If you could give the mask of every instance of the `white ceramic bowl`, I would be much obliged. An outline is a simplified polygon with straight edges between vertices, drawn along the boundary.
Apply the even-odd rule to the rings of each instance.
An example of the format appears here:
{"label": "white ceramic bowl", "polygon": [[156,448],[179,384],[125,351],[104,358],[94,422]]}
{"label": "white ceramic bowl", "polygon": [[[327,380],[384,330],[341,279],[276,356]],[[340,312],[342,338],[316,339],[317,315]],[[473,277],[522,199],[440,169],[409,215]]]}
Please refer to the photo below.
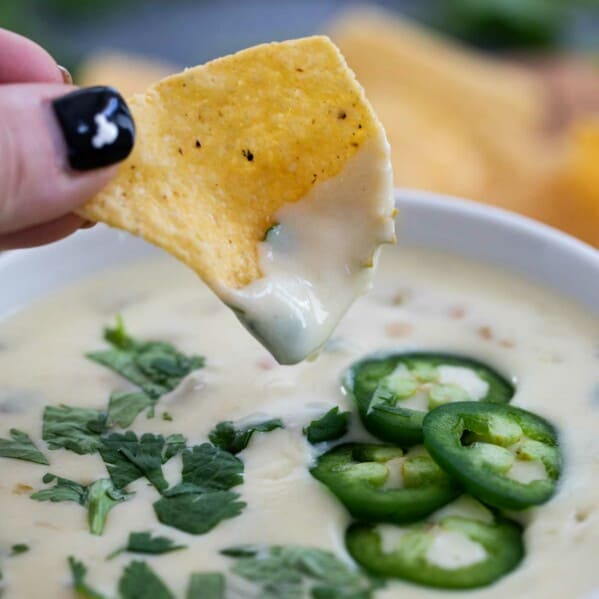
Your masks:
{"label": "white ceramic bowl", "polygon": [[[501,210],[467,201],[421,192],[397,190],[397,201],[400,212],[398,226],[399,245],[422,246],[465,255],[523,275],[573,298],[599,316],[599,251],[565,234],[526,218]],[[138,239],[102,226],[80,232],[62,241],[40,248],[6,253],[0,257],[0,319],[34,300],[68,282],[88,276],[105,268],[152,255],[160,251]]]}

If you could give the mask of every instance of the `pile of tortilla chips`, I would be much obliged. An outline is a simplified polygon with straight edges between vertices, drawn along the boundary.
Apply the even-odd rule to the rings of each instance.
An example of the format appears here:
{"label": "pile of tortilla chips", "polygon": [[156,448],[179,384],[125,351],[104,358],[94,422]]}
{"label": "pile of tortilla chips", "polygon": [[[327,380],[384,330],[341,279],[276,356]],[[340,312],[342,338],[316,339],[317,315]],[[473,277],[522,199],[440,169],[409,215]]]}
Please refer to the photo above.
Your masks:
{"label": "pile of tortilla chips", "polygon": [[[422,189],[469,198],[497,205],[541,220],[599,246],[599,118],[584,118],[556,132],[548,126],[554,101],[548,88],[534,72],[481,54],[386,13],[368,11],[351,11],[332,24],[329,31],[363,86],[385,128],[391,144],[395,181],[398,186]],[[132,61],[129,75],[121,59],[118,69],[104,69],[101,80],[84,68],[82,73],[86,83],[108,83],[130,91],[133,80],[140,91],[156,79],[151,69],[141,69]]]}

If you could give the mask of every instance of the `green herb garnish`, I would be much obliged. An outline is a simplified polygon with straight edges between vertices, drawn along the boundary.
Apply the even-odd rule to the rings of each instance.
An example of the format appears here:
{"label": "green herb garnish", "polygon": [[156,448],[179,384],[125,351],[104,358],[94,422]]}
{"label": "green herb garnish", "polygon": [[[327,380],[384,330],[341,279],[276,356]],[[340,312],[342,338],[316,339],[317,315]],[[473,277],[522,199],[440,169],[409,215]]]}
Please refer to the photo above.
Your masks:
{"label": "green herb garnish", "polygon": [[117,488],[122,489],[132,482],[144,476],[152,483],[159,492],[164,492],[168,486],[162,471],[162,465],[185,447],[186,439],[181,435],[172,435],[166,438],[162,436],[149,433],[144,434],[138,439],[137,435],[131,431],[123,433],[113,433],[103,436],[99,450],[113,483]]}
{"label": "green herb garnish", "polygon": [[159,577],[145,562],[139,561],[132,561],[125,569],[119,583],[119,592],[121,599],[174,599],[174,596]]}
{"label": "green herb garnish", "polygon": [[151,397],[145,393],[136,391],[134,392],[115,392],[110,396],[107,419],[108,426],[117,426],[121,428],[126,428],[130,426],[138,415],[145,409],[151,408],[154,403]]}
{"label": "green herb garnish", "polygon": [[205,490],[227,490],[242,483],[244,466],[242,461],[228,452],[207,443],[185,450],[182,455],[183,463],[182,478],[184,483],[189,483]]}
{"label": "green herb garnish", "polygon": [[32,462],[39,464],[48,465],[49,463],[45,456],[39,451],[29,436],[25,433],[16,429],[10,429],[10,433],[11,439],[0,439],[0,457],[19,459]]}
{"label": "green herb garnish", "polygon": [[371,580],[327,551],[318,549],[295,546],[242,546],[225,549],[222,553],[237,560],[231,569],[233,573],[259,585],[261,599],[299,599],[304,596],[304,590],[308,584],[311,596],[316,599],[368,599],[372,596],[373,584]]}
{"label": "green herb garnish", "polygon": [[195,573],[191,576],[186,596],[186,599],[224,599],[225,595],[225,577],[220,573]]}
{"label": "green herb garnish", "polygon": [[184,377],[193,371],[203,367],[205,362],[204,358],[199,356],[188,356],[178,351],[172,344],[159,341],[152,341],[142,342],[130,336],[127,332],[121,317],[117,317],[116,327],[112,328],[105,328],[104,337],[113,347],[109,350],[87,353],[88,358],[113,370],[139,387],[150,397],[155,400],[176,388]]}
{"label": "green herb garnish", "polygon": [[81,562],[77,560],[72,556],[69,555],[68,562],[73,581],[73,587],[79,596],[85,599],[107,599],[104,595],[96,591],[87,585],[85,578],[86,578],[87,570],[86,566]]}
{"label": "green herb garnish", "polygon": [[236,454],[246,448],[255,432],[268,432],[280,428],[285,428],[281,419],[276,418],[253,424],[244,425],[237,428],[232,421],[226,421],[218,423],[216,427],[209,433],[209,438],[212,443],[217,446],[232,454]]}
{"label": "green herb garnish", "polygon": [[99,479],[90,485],[85,486],[65,478],[60,477],[48,472],[43,478],[43,482],[47,484],[55,482],[54,486],[48,489],[41,490],[31,495],[31,499],[39,501],[49,501],[53,502],[72,501],[86,508],[88,513],[88,521],[90,532],[95,535],[102,535],[109,511],[116,505],[131,498],[132,494],[122,492],[113,485],[112,481],[105,479]]}
{"label": "green herb garnish", "polygon": [[231,491],[208,491],[210,492],[190,493],[164,497],[154,503],[155,512],[160,522],[164,524],[192,534],[198,535],[207,533],[223,520],[239,516],[246,504],[239,500],[239,494]]}
{"label": "green herb garnish", "polygon": [[157,536],[153,537],[150,532],[132,532],[129,535],[127,544],[111,553],[106,559],[111,559],[124,552],[151,554],[158,555],[186,548],[186,545],[176,545],[169,537]]}
{"label": "green herb garnish", "polygon": [[315,444],[327,441],[336,440],[345,435],[348,429],[350,416],[350,412],[340,412],[338,407],[334,407],[323,415],[321,418],[311,421],[309,425],[304,429],[304,433],[311,444]]}
{"label": "green herb garnish", "polygon": [[182,480],[179,484],[165,492],[163,497],[154,504],[156,515],[162,523],[193,534],[204,534],[216,526],[221,520],[231,518],[240,514],[246,504],[239,500],[239,494],[229,490],[243,482],[243,463],[232,454],[208,443],[184,451],[182,455],[183,465]]}
{"label": "green herb garnish", "polygon": [[29,551],[30,549],[28,545],[23,543],[19,543],[21,544],[16,544],[11,547],[11,556],[15,556],[20,555]]}
{"label": "green herb garnish", "polygon": [[57,449],[64,448],[80,454],[91,454],[96,452],[101,445],[100,437],[106,430],[106,417],[104,413],[98,410],[62,405],[58,406],[47,406],[44,411],[43,418],[43,430],[42,434],[43,440],[47,442],[50,449]]}

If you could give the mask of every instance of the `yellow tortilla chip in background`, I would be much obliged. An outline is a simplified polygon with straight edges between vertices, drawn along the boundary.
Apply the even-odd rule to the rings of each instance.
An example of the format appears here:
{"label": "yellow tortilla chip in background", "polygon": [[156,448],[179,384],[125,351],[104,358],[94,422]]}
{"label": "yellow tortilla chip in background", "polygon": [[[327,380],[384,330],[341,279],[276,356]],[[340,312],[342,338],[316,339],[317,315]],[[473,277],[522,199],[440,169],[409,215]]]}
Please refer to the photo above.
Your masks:
{"label": "yellow tortilla chip in background", "polygon": [[282,205],[303,199],[314,185],[337,175],[365,142],[381,133],[381,127],[356,80],[337,48],[324,35],[285,42],[261,45],[180,73],[157,83],[143,95],[134,96],[129,102],[137,127],[137,140],[131,156],[122,164],[115,180],[80,211],[81,216],[129,231],[169,251],[192,268],[211,286],[239,288],[260,277],[258,246]]}
{"label": "yellow tortilla chip in background", "polygon": [[104,52],[89,57],[82,62],[77,70],[75,78],[77,84],[83,86],[107,85],[117,88],[123,96],[128,97],[136,93],[142,93],[155,82],[181,70],[181,68],[168,62],[136,56],[118,52]]}
{"label": "yellow tortilla chip in background", "polygon": [[398,17],[374,10],[352,10],[331,24],[330,33],[363,85],[386,130],[391,146],[396,185],[429,190],[484,201],[529,214],[535,212],[537,196],[534,190],[541,189],[548,172],[554,167],[556,156],[552,148],[546,146],[543,134],[547,114],[543,88],[537,78],[521,69],[487,57]]}
{"label": "yellow tortilla chip in background", "polygon": [[[573,127],[572,136],[572,145],[568,165],[567,176],[580,201],[584,204],[586,208],[595,214],[599,216],[599,116],[593,119],[589,118],[578,123]],[[596,235],[599,239],[599,229]]]}

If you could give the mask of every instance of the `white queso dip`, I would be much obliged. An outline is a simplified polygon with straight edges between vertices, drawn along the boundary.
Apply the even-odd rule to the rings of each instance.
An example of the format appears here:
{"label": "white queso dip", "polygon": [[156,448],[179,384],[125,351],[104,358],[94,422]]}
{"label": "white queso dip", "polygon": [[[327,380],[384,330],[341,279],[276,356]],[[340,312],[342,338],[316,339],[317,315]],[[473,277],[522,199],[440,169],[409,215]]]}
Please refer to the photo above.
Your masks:
{"label": "white queso dip", "polygon": [[[466,591],[471,599],[511,598],[543,599],[590,598],[599,588],[596,554],[599,537],[599,320],[552,292],[495,269],[446,254],[412,249],[383,252],[373,291],[356,302],[316,360],[281,367],[239,324],[233,314],[197,282],[196,276],[171,259],[137,263],[94,276],[21,310],[0,324],[0,439],[9,440],[11,428],[27,434],[49,464],[0,456],[0,588],[3,599],[86,597],[81,588],[76,593],[67,559],[70,555],[87,567],[85,583],[103,597],[202,597],[209,580],[199,578],[195,596],[188,590],[192,573],[218,573],[226,580],[225,598],[288,597],[242,575],[235,567],[243,557],[222,555],[221,550],[242,545],[310,548],[331,552],[350,575],[357,576],[357,566],[346,549],[345,532],[354,520],[337,496],[309,473],[318,457],[338,442],[381,443],[364,429],[352,398],[341,390],[340,378],[349,365],[373,352],[400,351],[442,352],[476,359],[502,375],[516,390],[509,404],[530,411],[552,422],[558,431],[563,461],[557,492],[543,505],[503,514],[522,525],[523,559],[508,573],[490,585]],[[241,462],[243,482],[226,486],[222,469],[203,476],[201,461],[195,463],[196,498],[211,490],[210,518],[217,508],[237,502],[236,513],[214,519],[211,529],[193,533],[173,525],[189,505],[158,517],[154,505],[182,480],[182,459],[192,460],[192,450],[174,449],[172,456],[163,454],[162,473],[136,478],[115,495],[103,525],[88,521],[91,483],[110,480],[104,459],[99,452],[79,453],[67,448],[53,449],[42,438],[42,422],[48,406],[87,408],[105,414],[111,393],[140,391],[137,386],[85,354],[110,348],[101,333],[119,314],[134,339],[166,341],[188,356],[203,356],[204,366],[188,374],[173,391],[159,393],[150,419],[142,396],[139,413],[126,428],[112,422],[85,427],[91,440],[123,431],[184,436],[183,445],[201,447],[217,424],[231,421],[237,426],[280,418],[283,426],[255,434],[233,459]],[[485,547],[463,535],[446,530],[435,537],[425,553],[430,562],[451,571],[486,560]],[[334,406],[349,414],[349,431],[338,441],[310,444],[303,430]],[[487,383],[467,369],[444,363],[438,368],[439,383],[475,401],[489,392]],[[455,591],[430,588],[397,578],[370,590],[373,599],[424,599],[456,596]],[[138,586],[136,595],[119,583],[125,568],[132,562],[144,562],[169,590],[170,596]],[[132,531],[167,538],[181,549],[156,553],[113,552],[126,546]],[[29,496],[58,484],[48,473],[76,482],[75,500],[35,500]],[[462,495],[440,509],[482,520],[495,517],[483,505]],[[407,532],[393,524],[378,525],[382,551],[391,553]],[[543,465],[531,459],[532,466],[509,470],[516,481],[543,477]],[[342,597],[334,594],[313,595],[318,581],[300,578],[300,582],[287,582],[304,597]],[[55,421],[52,439],[72,438],[76,448],[84,441],[71,430],[59,431]],[[403,457],[390,459],[387,486],[407,484],[391,465]],[[422,406],[422,388],[405,398],[415,410]],[[139,454],[121,451],[115,459],[137,460]],[[395,382],[406,383],[402,368],[394,372]],[[174,492],[167,500],[178,505]]]}

